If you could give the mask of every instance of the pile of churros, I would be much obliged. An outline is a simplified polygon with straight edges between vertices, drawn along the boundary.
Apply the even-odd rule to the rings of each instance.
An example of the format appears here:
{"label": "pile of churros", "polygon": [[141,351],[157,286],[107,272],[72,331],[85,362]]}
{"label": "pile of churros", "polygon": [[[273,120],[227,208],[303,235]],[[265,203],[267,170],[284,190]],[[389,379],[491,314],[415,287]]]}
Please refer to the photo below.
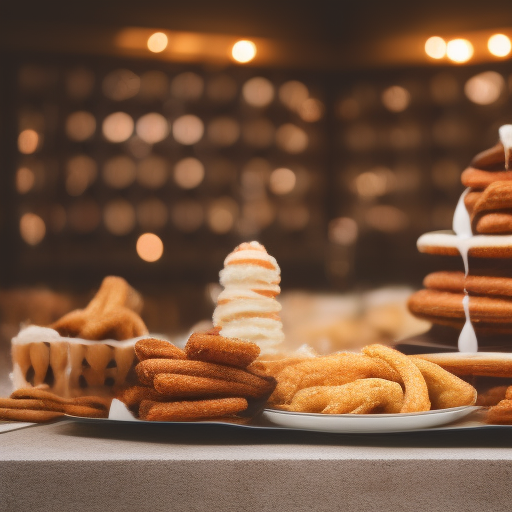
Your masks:
{"label": "pile of churros", "polygon": [[0,420],[33,422],[38,423],[54,420],[66,415],[95,418],[107,418],[111,400],[95,396],[85,396],[66,399],[44,389],[36,388],[28,388],[15,390],[9,398],[0,398]]}
{"label": "pile of churros", "polygon": [[126,389],[118,396],[140,419],[151,421],[176,421],[221,420],[241,423],[248,422],[252,416],[264,407],[267,399],[274,390],[276,382],[273,377],[253,371],[249,367],[260,353],[259,347],[253,343],[225,337],[219,335],[219,328],[203,333],[192,333],[183,351],[168,341],[151,338],[140,340],[135,345],[136,356],[140,361],[136,368],[139,384]]}
{"label": "pile of churros", "polygon": [[277,361],[259,361],[253,364],[254,369],[276,377],[277,385],[268,402],[270,407],[287,411],[332,414],[407,413],[427,411],[475,404],[477,396],[476,390],[471,385],[435,364],[412,356],[407,356],[391,348],[376,344],[362,348],[362,353],[340,353],[301,360],[294,359]]}

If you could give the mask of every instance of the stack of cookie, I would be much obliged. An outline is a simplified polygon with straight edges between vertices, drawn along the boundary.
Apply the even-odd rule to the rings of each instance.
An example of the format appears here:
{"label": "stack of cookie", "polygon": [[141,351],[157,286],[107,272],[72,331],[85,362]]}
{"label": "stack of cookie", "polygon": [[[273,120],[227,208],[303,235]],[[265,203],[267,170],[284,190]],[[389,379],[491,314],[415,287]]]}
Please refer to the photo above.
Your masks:
{"label": "stack of cookie", "polygon": [[[512,352],[511,334],[512,330],[512,172],[509,168],[509,136],[512,132],[512,126],[506,125],[500,129],[501,141],[494,147],[477,155],[462,175],[461,180],[466,189],[461,197],[454,216],[454,231],[443,231],[424,234],[418,241],[419,252],[457,258],[461,270],[441,271],[430,274],[424,280],[425,289],[417,292],[409,300],[409,309],[415,315],[447,328],[448,336],[442,336],[442,343],[458,348],[460,352],[495,351]],[[448,268],[455,268],[451,261]]]}
{"label": "stack of cookie", "polygon": [[184,351],[167,341],[149,338],[138,341],[135,346],[136,355],[140,362],[136,367],[139,384],[123,391],[118,398],[123,402],[142,420],[157,421],[181,421],[214,420],[220,419],[224,421],[245,422],[264,406],[266,400],[274,390],[277,381],[250,368],[251,363],[258,357],[260,350],[256,344],[220,336],[218,330],[191,334]]}

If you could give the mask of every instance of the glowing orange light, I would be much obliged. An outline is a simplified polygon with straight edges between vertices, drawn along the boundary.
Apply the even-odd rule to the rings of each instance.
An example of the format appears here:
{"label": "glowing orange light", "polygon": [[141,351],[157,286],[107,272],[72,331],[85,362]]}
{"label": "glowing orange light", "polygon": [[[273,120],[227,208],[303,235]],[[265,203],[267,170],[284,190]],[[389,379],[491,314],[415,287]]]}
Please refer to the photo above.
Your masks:
{"label": "glowing orange light", "polygon": [[443,58],[446,54],[446,49],[447,45],[443,38],[437,36],[433,36],[428,39],[425,44],[425,51],[428,56],[434,59],[439,59]]}
{"label": "glowing orange light", "polygon": [[156,32],[149,37],[147,43],[148,49],[152,52],[159,53],[165,50],[168,44],[168,37],[164,33],[160,32]]}
{"label": "glowing orange light", "polygon": [[251,61],[255,58],[256,54],[256,45],[252,41],[246,40],[240,40],[233,45],[232,52],[232,56],[235,61],[242,63],[246,63]]}
{"label": "glowing orange light", "polygon": [[20,232],[21,236],[26,243],[30,245],[36,245],[40,243],[45,236],[46,232],[46,226],[42,218],[35,214],[31,213],[25,213],[20,220]]}
{"label": "glowing orange light", "polygon": [[139,237],[137,241],[136,246],[137,253],[142,260],[149,262],[154,262],[160,259],[163,253],[164,248],[162,240],[156,235],[152,233],[145,233]]}
{"label": "glowing orange light", "polygon": [[134,122],[131,116],[123,112],[116,112],[106,117],[103,122],[103,133],[106,139],[115,143],[123,142],[129,138],[132,135],[134,127]]}
{"label": "glowing orange light", "polygon": [[28,129],[21,132],[18,137],[18,148],[21,153],[26,154],[30,154],[34,153],[37,149],[39,144],[39,136],[36,130]]}
{"label": "glowing orange light", "polygon": [[512,46],[510,39],[506,35],[502,34],[495,34],[489,38],[488,43],[488,48],[490,53],[498,57],[505,57],[511,52]]}
{"label": "glowing orange light", "polygon": [[22,167],[17,170],[16,175],[16,189],[20,194],[24,194],[30,191],[34,187],[35,181],[35,174],[30,168],[26,167]]}
{"label": "glowing orange light", "polygon": [[447,47],[447,55],[449,59],[457,63],[463,63],[469,61],[473,55],[474,50],[472,44],[468,40],[464,39],[455,39],[448,42]]}

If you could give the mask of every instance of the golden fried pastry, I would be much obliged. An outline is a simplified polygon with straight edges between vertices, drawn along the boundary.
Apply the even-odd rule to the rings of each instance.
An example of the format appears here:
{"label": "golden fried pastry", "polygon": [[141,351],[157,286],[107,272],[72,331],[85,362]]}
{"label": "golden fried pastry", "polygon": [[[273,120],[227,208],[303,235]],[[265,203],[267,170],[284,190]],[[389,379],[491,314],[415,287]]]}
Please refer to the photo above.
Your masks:
{"label": "golden fried pastry", "polygon": [[484,391],[479,391],[475,405],[480,406],[487,407],[497,405],[500,401],[506,399],[504,398],[510,399],[510,397],[506,396],[508,386],[495,386]]}
{"label": "golden fried pastry", "polygon": [[270,379],[255,375],[241,369],[202,361],[184,360],[154,359],[150,359],[140,362],[136,367],[136,372],[140,382],[145,385],[152,386],[155,375],[164,373],[169,374],[178,374],[199,377],[215,379],[246,384],[264,393],[269,390],[273,383]]}
{"label": "golden fried pastry", "polygon": [[374,344],[363,348],[362,352],[372,358],[378,358],[388,363],[400,376],[405,389],[403,405],[400,412],[418,412],[430,410],[431,405],[427,386],[424,377],[412,360],[402,353],[388,347],[382,345]]}
{"label": "golden fried pastry", "polygon": [[317,386],[303,389],[297,392],[289,405],[282,405],[277,408],[297,412],[306,412],[330,414],[345,414],[349,413],[358,414],[373,412],[377,410],[382,413],[399,413],[403,403],[403,392],[401,387],[398,383],[382,379],[370,378],[361,379],[339,386]]}
{"label": "golden fried pastry", "polygon": [[130,408],[137,408],[143,400],[156,401],[166,401],[167,399],[152,387],[144,386],[133,386],[128,388],[127,388],[118,394],[117,398],[124,403]]}
{"label": "golden fried pastry", "polygon": [[42,410],[24,409],[0,408],[0,420],[9,421],[19,421],[26,422],[41,423],[64,417],[64,413],[62,412]]}
{"label": "golden fried pastry", "polygon": [[185,353],[189,359],[214,363],[229,365],[242,368],[245,368],[253,362],[260,354],[260,349],[257,344],[232,338],[228,338],[224,337],[219,334],[207,333],[193,333],[189,338],[185,347]]}
{"label": "golden fried pastry", "polygon": [[501,401],[496,405],[489,408],[487,412],[486,421],[489,424],[493,424],[512,425],[512,400],[506,399]]}
{"label": "golden fried pastry", "polygon": [[140,362],[147,359],[185,359],[186,355],[184,351],[167,341],[154,338],[146,338],[138,341],[135,345],[135,353]]}
{"label": "golden fried pastry", "polygon": [[339,353],[334,355],[311,358],[303,362],[287,367],[277,375],[277,387],[269,399],[271,405],[289,404],[294,396],[299,390],[315,386],[333,386],[342,385],[359,379],[370,378],[381,378],[393,381],[400,381],[400,375],[385,361],[359,354],[349,353]]}
{"label": "golden fried pastry", "polygon": [[238,382],[228,381],[218,379],[176,374],[168,374],[162,373],[154,376],[154,388],[160,393],[168,398],[192,398],[227,397],[232,396],[250,398],[261,398],[266,392],[268,388],[257,388],[250,385]]}
{"label": "golden fried pastry", "polygon": [[139,410],[141,419],[151,421],[191,421],[213,419],[225,416],[232,416],[245,410],[248,406],[247,401],[243,398],[219,398],[221,399],[201,400],[191,401],[169,402],[163,403],[147,401],[142,402]]}
{"label": "golden fried pastry", "polygon": [[85,309],[81,310],[76,310],[66,315],[50,326],[62,335],[61,336],[82,338],[88,340],[104,340],[108,339],[123,340],[144,335],[148,332],[144,323],[136,311],[141,307],[141,298],[128,284],[125,280],[119,277],[111,276],[105,278],[98,292]]}
{"label": "golden fried pastry", "polygon": [[477,397],[477,392],[473,386],[445,370],[438,365],[419,358],[411,357],[412,362],[418,367],[425,380],[427,386],[432,409],[441,409],[471,405],[475,405]]}

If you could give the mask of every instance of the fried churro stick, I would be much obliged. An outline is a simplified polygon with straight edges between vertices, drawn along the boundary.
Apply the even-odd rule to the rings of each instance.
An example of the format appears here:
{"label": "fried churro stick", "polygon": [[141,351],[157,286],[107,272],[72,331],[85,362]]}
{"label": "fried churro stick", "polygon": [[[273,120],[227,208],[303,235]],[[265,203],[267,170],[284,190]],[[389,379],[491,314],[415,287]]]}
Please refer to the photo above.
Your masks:
{"label": "fried churro stick", "polygon": [[76,405],[67,404],[62,406],[63,408],[63,412],[67,414],[72,416],[83,417],[100,418],[104,418],[108,417],[108,412],[103,409],[99,409],[91,407]]}
{"label": "fried churro stick", "polygon": [[342,414],[351,413],[358,414],[362,411],[368,412],[376,408],[385,413],[400,413],[403,401],[403,392],[400,384],[387,380],[370,378],[368,379],[361,379],[339,386],[317,386],[300,390],[293,398],[291,404],[278,407],[281,409],[298,412],[307,412],[331,414]]}
{"label": "fried churro stick", "polygon": [[141,419],[152,421],[189,421],[211,419],[216,419],[223,416],[231,416],[246,409],[248,405],[244,398],[225,398],[223,399],[174,402],[162,403],[158,403],[143,401],[140,408],[140,415]]}
{"label": "fried churro stick", "polygon": [[124,390],[119,394],[118,399],[124,403],[129,407],[138,407],[143,400],[156,401],[165,401],[168,399],[151,387],[141,386],[134,386]]}
{"label": "fried churro stick", "polygon": [[64,416],[63,412],[39,410],[25,409],[20,409],[0,408],[0,420],[18,421],[40,423],[50,421]]}
{"label": "fried churro stick", "polygon": [[189,359],[229,365],[242,368],[246,368],[250,364],[260,355],[260,349],[258,345],[248,341],[244,341],[233,338],[227,338],[218,334],[202,333],[193,333],[189,338],[185,347],[185,351]]}
{"label": "fried churro stick", "polygon": [[141,361],[148,359],[186,359],[186,355],[184,351],[167,341],[154,338],[146,338],[138,341],[135,345],[135,351],[137,358]]}
{"label": "fried churro stick", "polygon": [[257,373],[275,377],[282,371],[289,366],[293,366],[313,359],[312,357],[304,356],[297,357],[293,356],[274,360],[255,361],[247,367],[247,370]]}
{"label": "fried churro stick", "polygon": [[149,359],[138,364],[135,369],[140,382],[145,385],[152,386],[154,377],[161,373],[185,375],[208,378],[217,379],[245,384],[262,391],[262,393],[269,391],[276,384],[266,378],[254,375],[244,370],[201,361],[181,360]]}
{"label": "fried churro stick", "polygon": [[362,352],[370,357],[382,359],[386,362],[399,373],[405,388],[404,400],[402,408],[400,412],[404,413],[409,412],[418,412],[430,410],[431,405],[427,385],[423,376],[419,369],[408,356],[388,347],[377,344],[363,347]]}
{"label": "fried churro stick", "polygon": [[490,407],[487,413],[486,422],[489,424],[495,424],[512,425],[512,400],[506,399],[501,401],[497,405]]}
{"label": "fried churro stick", "polygon": [[299,390],[315,386],[333,386],[342,385],[363,378],[380,378],[395,381],[401,381],[399,374],[384,361],[359,354],[349,353],[339,353],[334,355],[311,358],[303,362],[287,367],[277,375],[277,387],[269,399],[270,405],[288,404]]}
{"label": "fried churro stick", "polygon": [[95,396],[86,396],[71,398],[63,398],[48,391],[36,388],[22,388],[14,391],[10,396],[14,399],[34,399],[53,402],[60,404],[78,405],[109,410],[111,399]]}
{"label": "fried churro stick", "polygon": [[114,339],[121,340],[143,335],[148,332],[144,323],[136,311],[140,310],[142,302],[139,295],[128,284],[125,280],[119,277],[109,276],[104,279],[98,292],[85,309],[72,311],[50,326],[63,336],[76,337],[92,340]]}
{"label": "fried churro stick", "polygon": [[45,403],[41,400],[27,399],[23,400],[10,398],[0,398],[0,408],[13,409],[20,409],[43,410],[47,410]]}
{"label": "fried churro stick", "polygon": [[477,392],[473,386],[445,370],[438,365],[418,358],[411,357],[412,362],[419,368],[425,380],[427,386],[432,409],[442,409],[475,404],[477,397]]}
{"label": "fried churro stick", "polygon": [[234,396],[256,398],[261,398],[267,390],[265,388],[259,389],[249,385],[236,382],[232,382],[216,379],[176,374],[164,374],[157,374],[154,379],[154,386],[157,391],[163,395],[170,398],[190,398],[213,397],[225,397]]}

